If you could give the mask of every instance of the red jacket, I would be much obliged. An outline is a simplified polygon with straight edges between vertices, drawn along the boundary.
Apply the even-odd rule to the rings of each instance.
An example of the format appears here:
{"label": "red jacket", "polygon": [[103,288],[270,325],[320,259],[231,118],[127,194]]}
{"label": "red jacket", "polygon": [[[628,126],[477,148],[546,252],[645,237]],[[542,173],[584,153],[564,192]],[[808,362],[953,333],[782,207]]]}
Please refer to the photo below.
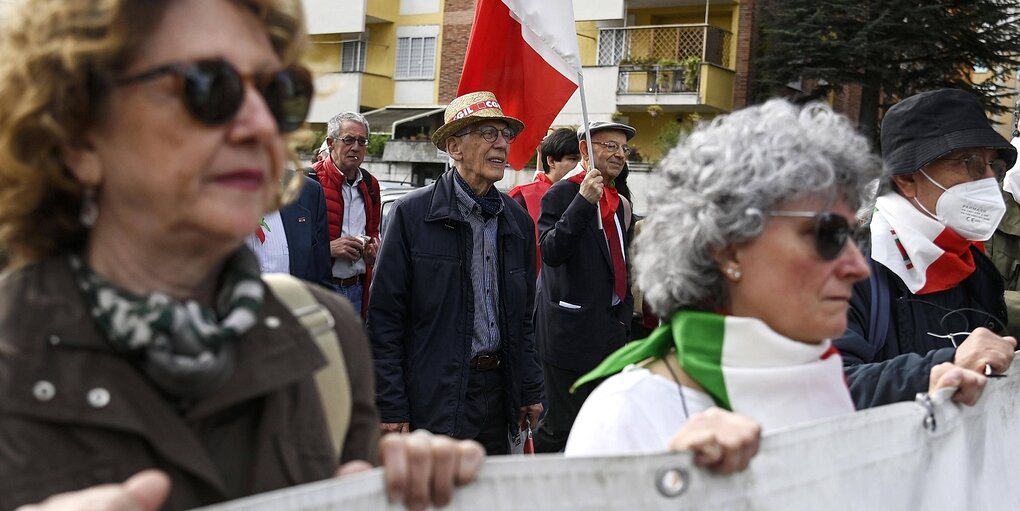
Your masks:
{"label": "red jacket", "polygon": [[542,264],[541,259],[539,234],[537,226],[541,211],[541,199],[553,184],[546,174],[541,172],[536,175],[534,181],[516,186],[509,191],[508,195],[524,207],[529,213],[533,220],[535,225],[536,243],[536,276],[541,270]]}
{"label": "red jacket", "polygon": [[[343,175],[333,162],[330,156],[323,160],[314,164],[312,168],[315,172],[325,194],[330,240],[340,238],[344,212],[343,195],[340,190],[344,179]],[[366,235],[379,240],[379,231],[381,215],[380,187],[377,179],[364,169],[359,169],[363,177],[357,187],[365,204],[366,226]],[[362,309],[361,314],[364,319],[367,312],[371,279],[373,266],[366,263],[366,270],[363,291]]]}

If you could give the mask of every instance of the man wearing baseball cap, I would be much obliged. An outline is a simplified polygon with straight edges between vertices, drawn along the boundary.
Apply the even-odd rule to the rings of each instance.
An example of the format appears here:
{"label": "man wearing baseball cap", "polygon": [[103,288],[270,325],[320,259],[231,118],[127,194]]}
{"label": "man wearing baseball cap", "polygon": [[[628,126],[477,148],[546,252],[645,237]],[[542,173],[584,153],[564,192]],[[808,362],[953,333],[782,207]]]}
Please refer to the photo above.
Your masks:
{"label": "man wearing baseball cap", "polygon": [[517,434],[526,417],[536,425],[543,410],[542,372],[535,350],[532,316],[535,288],[535,246],[533,222],[525,209],[492,186],[503,177],[509,145],[524,126],[516,119],[505,115],[492,92],[474,92],[454,99],[445,111],[445,123],[432,136],[433,143],[451,157],[456,165],[431,185],[407,194],[395,203],[377,263],[369,309],[368,328],[376,367],[377,399],[383,431],[425,430],[480,442],[490,455],[508,453],[508,436]]}
{"label": "man wearing baseball cap", "polygon": [[929,391],[929,378],[940,364],[949,363],[984,374],[998,374],[1009,368],[1017,340],[1002,335],[1006,322],[1002,279],[985,253],[983,242],[991,237],[1006,209],[995,177],[1016,161],[1017,151],[991,127],[978,100],[962,90],[943,89],[914,95],[889,108],[882,123],[881,140],[885,171],[870,228],[871,278],[855,284],[846,333],[834,342],[843,356],[851,392],[858,409],[912,399],[916,393]]}
{"label": "man wearing baseball cap", "polygon": [[550,409],[545,421],[535,436],[536,452],[557,452],[563,450],[575,417],[588,394],[597,384],[587,385],[570,394],[569,389],[575,381],[628,341],[633,304],[626,261],[627,229],[626,212],[631,209],[627,200],[616,191],[614,181],[623,169],[630,151],[627,141],[637,133],[633,127],[621,123],[598,121],[589,125],[594,162],[590,161],[588,143],[583,125],[577,132],[582,160],[576,169],[551,187],[543,197],[538,225],[543,266],[540,273],[536,301],[536,337],[544,368],[546,389],[550,400]]}

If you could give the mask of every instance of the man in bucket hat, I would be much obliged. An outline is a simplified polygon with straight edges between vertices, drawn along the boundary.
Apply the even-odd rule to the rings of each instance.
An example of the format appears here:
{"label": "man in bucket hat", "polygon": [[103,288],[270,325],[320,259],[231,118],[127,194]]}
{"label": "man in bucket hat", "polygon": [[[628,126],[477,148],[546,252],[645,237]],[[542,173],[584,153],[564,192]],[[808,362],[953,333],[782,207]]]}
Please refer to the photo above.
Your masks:
{"label": "man in bucket hat", "polygon": [[1006,210],[995,177],[1015,162],[1018,152],[990,126],[977,99],[965,91],[946,89],[922,93],[908,98],[889,109],[882,123],[881,142],[885,170],[870,228],[871,278],[857,283],[850,301],[848,329],[835,343],[843,355],[851,392],[858,409],[914,398],[916,393],[927,391],[933,367],[947,362],[985,374],[997,374],[1009,368],[1017,340],[1002,335],[1006,322],[1002,279],[984,251],[983,241],[989,239]]}
{"label": "man in bucket hat", "polygon": [[626,198],[616,191],[614,181],[622,172],[631,148],[626,143],[637,133],[633,127],[616,122],[594,121],[589,126],[594,162],[589,160],[588,143],[583,125],[577,132],[582,162],[564,178],[552,186],[542,199],[539,232],[543,264],[538,283],[536,314],[536,337],[542,359],[550,408],[548,416],[535,437],[536,452],[557,452],[563,449],[577,413],[595,384],[590,384],[569,392],[573,383],[629,340],[633,303],[626,261],[630,206]]}
{"label": "man in bucket hat", "polygon": [[523,122],[505,115],[492,92],[475,92],[456,98],[446,109],[445,124],[436,131],[431,140],[456,163],[433,184],[406,195],[395,203],[379,254],[369,307],[368,328],[375,361],[378,403],[383,431],[426,430],[458,438],[479,440],[490,455],[508,453],[508,435],[515,435],[527,417],[536,425],[543,408],[542,372],[535,350],[532,317],[536,274],[534,228],[528,212],[492,185],[503,177],[509,144],[523,128]]}

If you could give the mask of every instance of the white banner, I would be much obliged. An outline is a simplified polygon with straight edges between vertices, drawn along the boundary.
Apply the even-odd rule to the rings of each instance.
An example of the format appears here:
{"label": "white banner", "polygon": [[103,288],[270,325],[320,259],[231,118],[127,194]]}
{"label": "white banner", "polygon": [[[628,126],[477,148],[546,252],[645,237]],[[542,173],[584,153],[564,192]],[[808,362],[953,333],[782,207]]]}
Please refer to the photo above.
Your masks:
{"label": "white banner", "polygon": [[[498,457],[487,459],[476,482],[458,490],[448,509],[496,511],[678,509],[745,510],[903,510],[1020,509],[1020,421],[1017,404],[1020,399],[1020,358],[1015,361],[1006,378],[991,379],[978,406],[961,407],[947,400],[951,392],[943,391],[931,398],[872,409],[847,416],[772,432],[763,439],[761,450],[744,473],[718,477],[693,465],[689,453],[595,458],[565,458],[555,455]],[[403,508],[386,502],[380,468],[364,474],[302,486],[205,508],[211,510],[395,510]]]}

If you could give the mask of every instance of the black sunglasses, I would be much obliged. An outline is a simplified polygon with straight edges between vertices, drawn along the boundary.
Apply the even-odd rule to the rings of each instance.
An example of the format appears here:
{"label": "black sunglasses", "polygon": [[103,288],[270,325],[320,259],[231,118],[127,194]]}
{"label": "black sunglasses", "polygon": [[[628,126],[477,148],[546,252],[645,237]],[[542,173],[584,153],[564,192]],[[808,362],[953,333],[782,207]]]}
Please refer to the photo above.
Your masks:
{"label": "black sunglasses", "polygon": [[976,176],[981,176],[985,175],[985,168],[991,167],[995,175],[1001,177],[1009,168],[1005,160],[998,158],[987,161],[976,155],[971,155],[963,158],[943,158],[934,161],[955,161],[962,162],[965,166],[970,174]]}
{"label": "black sunglasses", "polygon": [[851,226],[843,216],[829,212],[790,211],[769,212],[769,216],[776,217],[814,218],[814,231],[816,252],[823,259],[829,261],[837,259],[848,242],[857,230],[857,226]]}
{"label": "black sunglasses", "polygon": [[299,128],[307,116],[313,92],[313,85],[310,73],[299,65],[264,74],[256,74],[250,77],[242,76],[231,64],[221,59],[209,59],[186,63],[173,63],[161,66],[133,75],[117,79],[116,84],[120,86],[151,80],[168,74],[177,77],[181,82],[182,99],[189,113],[199,121],[210,126],[222,125],[230,120],[237,114],[244,100],[244,82],[251,80],[264,99],[281,133],[289,133]]}

